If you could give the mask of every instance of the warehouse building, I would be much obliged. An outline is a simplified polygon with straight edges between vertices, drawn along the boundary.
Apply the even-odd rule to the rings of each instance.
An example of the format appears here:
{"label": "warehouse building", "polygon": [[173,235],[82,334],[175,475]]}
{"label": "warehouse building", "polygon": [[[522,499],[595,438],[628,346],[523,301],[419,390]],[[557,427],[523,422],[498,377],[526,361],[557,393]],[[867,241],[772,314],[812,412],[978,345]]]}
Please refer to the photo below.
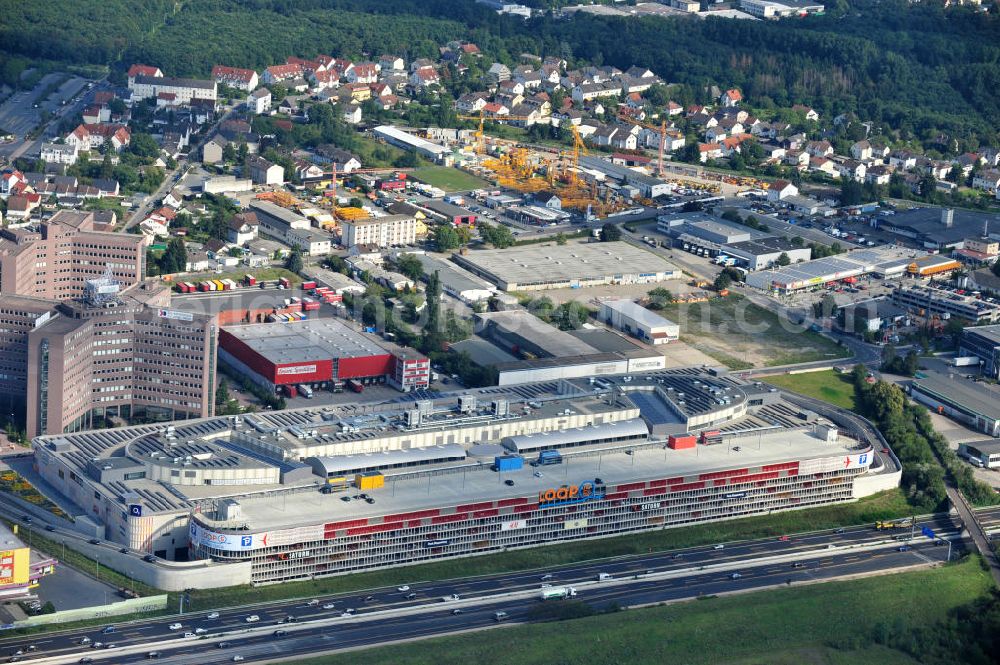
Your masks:
{"label": "warehouse building", "polygon": [[469,210],[444,201],[434,200],[428,200],[420,203],[420,206],[428,211],[431,217],[440,222],[454,225],[455,226],[474,226],[477,219],[477,214]]}
{"label": "warehouse building", "polygon": [[310,319],[293,323],[270,323],[228,327],[219,332],[219,358],[255,382],[271,390],[276,390],[281,386],[327,387],[331,384],[352,380],[362,385],[386,381],[405,392],[429,386],[429,361],[421,355],[357,331],[338,319]]}
{"label": "warehouse building", "polygon": [[959,356],[974,356],[980,359],[983,376],[994,378],[1000,377],[1000,325],[989,325],[966,328],[962,331]]}
{"label": "warehouse building", "polygon": [[726,245],[760,239],[769,236],[766,232],[761,231],[727,221],[712,215],[694,212],[695,213],[676,213],[661,215],[657,218],[657,230],[674,238],[687,235],[721,245]]}
{"label": "warehouse building", "polygon": [[436,272],[440,280],[443,292],[448,294],[470,305],[491,298],[496,292],[495,287],[448,262],[442,261],[422,253],[413,254],[420,262],[426,275],[430,275]]}
{"label": "warehouse building", "polygon": [[474,332],[517,357],[526,358],[538,358],[561,357],[596,353],[596,349],[575,337],[543,321],[527,310],[519,309],[505,311],[477,313],[473,316]]}
{"label": "warehouse building", "polygon": [[855,279],[867,275],[891,278],[903,276],[917,257],[914,251],[887,247],[859,249],[837,255],[751,273],[745,279],[746,284],[754,288],[779,294],[785,294],[821,286],[838,281]]}
{"label": "warehouse building", "polygon": [[735,259],[737,265],[751,271],[761,270],[777,265],[782,255],[786,256],[791,264],[810,261],[812,250],[808,247],[794,245],[786,238],[772,237],[727,244],[723,249],[724,254]]}
{"label": "warehouse building", "polygon": [[960,444],[958,453],[960,457],[964,457],[977,466],[993,469],[1000,468],[1000,441],[994,439],[981,441]]}
{"label": "warehouse building", "polygon": [[666,357],[654,350],[638,350],[634,351],[599,351],[578,355],[529,359],[495,365],[499,386],[512,386],[543,381],[554,381],[650,372],[663,369],[666,365]]}
{"label": "warehouse building", "polygon": [[[154,429],[137,427],[35,438],[33,442],[41,476],[105,527],[105,538],[168,559],[204,559],[226,583],[272,583],[654,529],[847,501],[899,484],[899,471],[888,472],[870,444],[843,435],[830,422],[803,418],[800,409],[740,381],[696,369],[658,372],[645,378],[566,381],[491,389],[434,400],[356,404],[208,419]],[[356,488],[366,492],[370,502],[340,500]],[[521,461],[493,472],[497,457],[512,458]],[[558,466],[537,474],[523,462]],[[678,434],[659,436],[652,432],[665,426]]]}
{"label": "warehouse building", "polygon": [[419,137],[390,125],[382,125],[374,128],[373,132],[376,138],[396,147],[419,154],[439,164],[450,165],[451,159],[451,151],[446,147]]}
{"label": "warehouse building", "polygon": [[310,256],[327,256],[331,250],[331,236],[327,233],[320,233],[312,230],[310,219],[268,201],[255,200],[250,202],[250,208],[256,214],[260,227],[260,233],[276,239],[290,247],[299,247],[302,251]]}
{"label": "warehouse building", "polygon": [[877,216],[873,218],[873,225],[878,229],[887,231],[909,240],[918,246],[928,249],[953,249],[962,247],[966,238],[982,237],[984,229],[997,224],[1000,220],[996,214],[959,209],[955,210],[933,207],[926,207],[899,211],[887,216]]}
{"label": "warehouse building", "polygon": [[679,340],[680,326],[630,300],[624,299],[601,301],[600,318],[610,325],[650,344],[657,345]]}
{"label": "warehouse building", "polygon": [[896,287],[892,293],[892,302],[922,316],[929,317],[936,315],[946,318],[954,316],[975,324],[1000,322],[1000,304],[966,294],[960,294],[953,290],[920,284],[909,284]]}
{"label": "warehouse building", "polygon": [[682,272],[657,255],[624,242],[576,243],[562,246],[554,245],[516,247],[500,250],[487,250],[453,255],[452,260],[465,269],[495,284],[505,291],[531,291],[560,288],[577,288],[609,284],[651,284],[682,277]]}
{"label": "warehouse building", "polygon": [[910,387],[910,393],[914,400],[975,430],[994,437],[1000,436],[1000,392],[993,386],[966,378],[929,371],[921,377],[914,380]]}

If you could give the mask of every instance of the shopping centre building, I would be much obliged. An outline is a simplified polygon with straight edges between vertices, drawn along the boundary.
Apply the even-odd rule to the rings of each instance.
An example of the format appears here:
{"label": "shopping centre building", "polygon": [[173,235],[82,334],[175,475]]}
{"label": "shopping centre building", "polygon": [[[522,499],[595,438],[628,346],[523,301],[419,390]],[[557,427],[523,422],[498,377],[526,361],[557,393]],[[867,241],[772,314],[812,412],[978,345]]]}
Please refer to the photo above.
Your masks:
{"label": "shopping centre building", "polygon": [[701,368],[590,380],[556,381],[456,393],[433,399],[351,404],[139,427],[36,437],[33,442],[41,476],[103,524],[105,538],[171,560],[209,559],[219,566],[241,561],[251,583],[271,583],[630,532],[848,501],[899,484],[899,472],[870,442],[849,437],[832,421],[792,404],[774,389]]}

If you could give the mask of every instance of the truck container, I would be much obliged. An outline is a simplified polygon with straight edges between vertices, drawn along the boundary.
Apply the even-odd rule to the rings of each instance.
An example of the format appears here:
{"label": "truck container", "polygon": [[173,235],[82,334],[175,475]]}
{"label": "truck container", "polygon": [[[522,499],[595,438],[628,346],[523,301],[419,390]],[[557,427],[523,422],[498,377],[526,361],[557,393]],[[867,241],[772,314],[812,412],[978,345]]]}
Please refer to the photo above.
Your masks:
{"label": "truck container", "polygon": [[309,300],[308,302],[303,302],[303,311],[312,311],[320,309],[321,303],[317,301],[313,300]]}
{"label": "truck container", "polygon": [[290,283],[289,279],[285,277],[281,277],[278,281],[279,286],[286,288],[286,289],[290,287]]}
{"label": "truck container", "polygon": [[221,291],[225,290],[225,284],[220,280],[213,280],[213,282],[215,286],[215,290],[217,291]]}
{"label": "truck container", "polygon": [[255,286],[257,282],[255,276],[248,274],[246,274],[243,279],[244,284],[249,287]]}
{"label": "truck container", "polygon": [[296,387],[290,384],[286,384],[281,387],[286,397],[292,398],[297,396],[297,392]]}
{"label": "truck container", "polygon": [[365,387],[359,382],[353,379],[349,379],[346,383],[347,388],[356,393],[362,393]]}
{"label": "truck container", "polygon": [[312,290],[310,289],[315,289],[317,285],[315,281],[305,281],[301,284],[301,288],[305,291]]}
{"label": "truck container", "polygon": [[300,384],[296,386],[298,390],[305,398],[310,399],[313,397],[313,391],[311,387],[305,384]]}
{"label": "truck container", "polygon": [[965,356],[963,357],[956,357],[950,360],[950,364],[955,367],[974,366],[979,364],[979,358],[974,356]]}
{"label": "truck container", "polygon": [[198,285],[197,283],[189,282],[184,282],[187,287],[189,292],[193,293],[198,291]]}
{"label": "truck container", "polygon": [[507,455],[503,456],[496,456],[495,459],[494,469],[499,472],[513,471],[523,468],[523,460],[520,456],[512,455]]}
{"label": "truck container", "polygon": [[562,464],[562,456],[558,451],[552,450],[545,450],[540,453],[537,460],[537,465],[547,465]]}
{"label": "truck container", "polygon": [[175,288],[178,292],[183,293],[188,293],[189,291],[187,287],[184,283],[180,282],[176,284],[175,283]]}
{"label": "truck container", "polygon": [[214,290],[214,284],[208,281],[204,281],[199,284],[199,290],[203,292],[208,292]]}
{"label": "truck container", "polygon": [[576,588],[570,587],[550,587],[542,589],[540,597],[542,601],[561,599],[577,596]]}
{"label": "truck container", "polygon": [[363,472],[355,475],[355,485],[358,489],[367,490],[378,489],[384,487],[384,477],[382,473],[378,472]]}
{"label": "truck container", "polygon": [[237,286],[236,282],[231,279],[226,278],[228,279],[223,280],[223,282],[226,286],[226,290],[233,290],[237,288]]}
{"label": "truck container", "polygon": [[697,441],[697,437],[694,435],[670,435],[668,438],[668,447],[675,450],[688,449],[692,449],[696,447]]}

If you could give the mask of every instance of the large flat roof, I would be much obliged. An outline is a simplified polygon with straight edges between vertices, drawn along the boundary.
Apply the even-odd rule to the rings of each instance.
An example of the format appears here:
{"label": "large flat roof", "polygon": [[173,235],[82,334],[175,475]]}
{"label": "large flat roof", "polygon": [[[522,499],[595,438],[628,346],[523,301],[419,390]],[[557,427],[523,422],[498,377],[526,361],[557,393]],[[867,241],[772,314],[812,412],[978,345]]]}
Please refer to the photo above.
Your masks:
{"label": "large flat roof", "polygon": [[596,351],[593,347],[561,330],[541,320],[526,310],[511,310],[507,311],[477,313],[476,318],[484,322],[490,322],[499,328],[501,332],[518,336],[534,344],[554,357],[561,357],[592,353]]}
{"label": "large flat roof", "polygon": [[387,350],[364,335],[336,319],[308,319],[303,321],[284,324],[272,323],[237,326],[226,326],[225,331],[249,346],[260,355],[276,365],[340,358],[349,358],[389,354]]}
{"label": "large flat roof", "polygon": [[937,372],[927,371],[924,376],[913,381],[913,387],[917,390],[942,401],[949,402],[992,420],[1000,420],[1000,389],[983,382],[973,381],[964,377],[960,378]]}
{"label": "large flat roof", "polygon": [[498,281],[508,283],[566,282],[576,279],[593,279],[622,274],[669,272],[675,270],[674,266],[657,255],[624,242],[601,243],[569,243],[565,245],[548,244],[493,250],[472,251],[465,255],[453,257],[461,263],[467,263],[492,276]]}
{"label": "large flat roof", "polygon": [[637,322],[650,328],[667,327],[677,326],[677,324],[657,314],[629,299],[602,300],[601,305],[607,307],[624,315]]}
{"label": "large flat roof", "polygon": [[978,335],[1000,346],[1000,325],[991,325],[987,326],[978,326],[967,329],[964,334],[969,335]]}
{"label": "large flat roof", "polygon": [[[452,506],[517,497],[537,497],[538,492],[567,483],[573,483],[600,478],[608,485],[677,476],[693,475],[732,468],[753,467],[788,461],[844,456],[857,451],[857,442],[841,438],[835,443],[828,443],[804,431],[782,430],[751,436],[735,453],[729,445],[700,446],[689,450],[674,450],[657,447],[636,449],[630,456],[621,451],[578,455],[572,450],[564,451],[565,460],[563,464],[535,469],[527,466],[517,471],[503,473],[501,477],[515,481],[514,487],[498,482],[498,474],[487,471],[463,473],[459,467],[452,473],[438,471],[430,491],[427,478],[388,478],[385,488],[368,492],[376,500],[371,504],[357,501],[343,502],[337,494],[324,495],[317,492],[297,493],[294,501],[281,501],[265,497],[240,500],[244,522],[254,531],[373,517],[436,507]],[[494,460],[486,459],[481,463],[488,466]],[[540,478],[533,475],[536,470],[542,474]]]}

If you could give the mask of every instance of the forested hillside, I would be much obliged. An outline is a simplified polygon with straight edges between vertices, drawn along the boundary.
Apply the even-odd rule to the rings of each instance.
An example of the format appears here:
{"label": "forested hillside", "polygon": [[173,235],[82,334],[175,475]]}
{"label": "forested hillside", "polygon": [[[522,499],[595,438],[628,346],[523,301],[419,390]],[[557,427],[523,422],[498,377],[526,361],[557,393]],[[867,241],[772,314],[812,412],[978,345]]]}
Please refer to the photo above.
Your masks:
{"label": "forested hillside", "polygon": [[850,112],[900,131],[900,138],[931,139],[942,133],[970,148],[996,139],[1000,105],[1000,18],[960,7],[946,10],[937,2],[911,4],[903,0],[839,2],[829,16],[777,22],[678,18],[621,18],[580,15],[568,20],[502,18],[470,0],[191,0],[174,3],[161,0],[53,0],[41,4],[0,0],[0,48],[14,54],[79,63],[104,63],[120,69],[132,62],[155,64],[176,75],[206,75],[214,63],[261,68],[291,55],[312,56],[318,52],[355,57],[393,51],[411,58],[436,56],[438,46],[452,39],[471,39],[491,58],[511,62],[522,52],[562,55],[583,63],[648,66],[669,81],[687,84],[688,97],[698,97],[707,84],[740,87],[754,106],[809,104],[827,116]]}

